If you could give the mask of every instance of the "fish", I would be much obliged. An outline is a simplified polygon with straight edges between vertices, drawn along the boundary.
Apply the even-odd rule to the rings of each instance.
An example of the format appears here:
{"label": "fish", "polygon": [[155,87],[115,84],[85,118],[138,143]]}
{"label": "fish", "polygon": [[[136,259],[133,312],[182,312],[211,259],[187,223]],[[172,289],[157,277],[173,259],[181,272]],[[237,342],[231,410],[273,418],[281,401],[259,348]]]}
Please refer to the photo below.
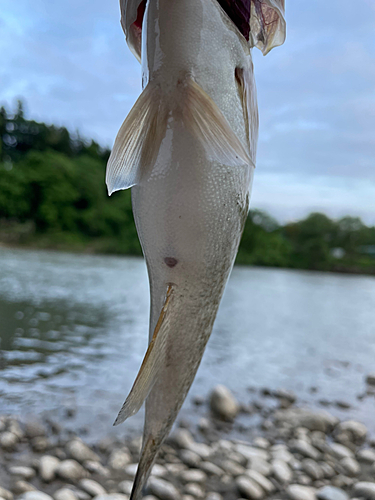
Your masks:
{"label": "fish", "polygon": [[170,431],[194,379],[211,333],[221,299],[236,256],[247,215],[256,157],[258,130],[258,111],[251,51],[254,45],[265,54],[285,41],[284,0],[120,0],[121,22],[128,46],[142,65],[142,92],[119,130],[107,165],[106,180],[109,195],[120,190],[131,188],[133,215],[148,270],[151,300],[148,347],[136,379],[115,421],[116,426],[138,412],[145,402],[145,417],[141,455],[130,499],[140,499],[160,447]]}

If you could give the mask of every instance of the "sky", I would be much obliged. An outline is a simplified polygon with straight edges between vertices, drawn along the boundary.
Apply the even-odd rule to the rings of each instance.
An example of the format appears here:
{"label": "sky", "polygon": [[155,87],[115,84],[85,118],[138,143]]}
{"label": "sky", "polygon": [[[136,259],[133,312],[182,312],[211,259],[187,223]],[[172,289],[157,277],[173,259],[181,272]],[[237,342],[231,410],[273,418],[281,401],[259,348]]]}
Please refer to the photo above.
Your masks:
{"label": "sky", "polygon": [[[275,49],[265,57],[255,48],[253,54],[258,93],[260,120],[258,155],[250,207],[266,210],[281,222],[299,219],[313,211],[322,211],[335,218],[347,215],[360,216],[367,223],[375,225],[375,0],[286,0],[287,39],[284,45]],[[122,122],[141,91],[141,67],[127,47],[119,21],[119,8],[117,0],[65,0],[61,2],[46,0],[0,0],[0,104],[12,109],[17,99],[24,99],[27,117],[65,126],[72,131],[79,130],[82,136],[94,139],[104,146],[111,146]]]}

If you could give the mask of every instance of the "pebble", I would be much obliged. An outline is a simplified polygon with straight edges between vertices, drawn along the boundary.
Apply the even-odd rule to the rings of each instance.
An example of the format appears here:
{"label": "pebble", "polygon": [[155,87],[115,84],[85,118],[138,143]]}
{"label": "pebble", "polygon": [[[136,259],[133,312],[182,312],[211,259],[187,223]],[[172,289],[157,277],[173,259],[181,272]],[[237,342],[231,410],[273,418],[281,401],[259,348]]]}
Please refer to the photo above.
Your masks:
{"label": "pebble", "polygon": [[347,500],[349,499],[349,495],[347,493],[340,489],[332,486],[325,486],[316,492],[316,496],[318,500]]}
{"label": "pebble", "polygon": [[198,443],[194,442],[190,444],[189,449],[200,456],[203,459],[210,457],[211,453],[211,448],[207,445],[203,443]]}
{"label": "pebble", "polygon": [[317,491],[313,488],[307,486],[303,486],[295,484],[288,486],[287,490],[286,490],[288,495],[291,500],[316,500],[315,491]]}
{"label": "pebble", "polygon": [[8,490],[0,486],[0,497],[4,499],[5,500],[13,500],[13,494]]}
{"label": "pebble", "polygon": [[359,497],[363,497],[367,500],[375,500],[375,482],[359,482],[353,486],[353,493],[354,495],[358,495]]}
{"label": "pebble", "polygon": [[68,488],[64,487],[56,491],[53,495],[54,500],[78,500],[78,498],[74,492],[74,491]]}
{"label": "pebble", "polygon": [[171,439],[179,448],[188,449],[189,449],[191,445],[195,444],[194,440],[191,434],[187,429],[179,428],[180,429],[176,430]]}
{"label": "pebble", "polygon": [[15,482],[13,488],[13,492],[17,494],[22,494],[26,492],[32,491],[36,491],[36,488],[31,484],[23,480],[20,480]]}
{"label": "pebble", "polygon": [[250,466],[249,468],[258,472],[265,476],[269,476],[271,474],[272,470],[271,465],[266,461],[260,458],[255,458],[250,460]]}
{"label": "pebble", "polygon": [[126,450],[114,450],[111,454],[108,461],[108,466],[114,470],[120,470],[124,469],[127,465],[131,463],[132,459],[130,453]]}
{"label": "pebble", "polygon": [[342,459],[347,457],[354,458],[354,455],[352,451],[344,445],[336,443],[331,443],[328,450],[332,455],[339,459]]}
{"label": "pebble", "polygon": [[16,435],[11,432],[8,431],[4,432],[0,435],[0,446],[4,449],[8,451],[14,450],[18,441],[18,439]]}
{"label": "pebble", "polygon": [[151,474],[156,477],[164,477],[167,473],[167,469],[163,466],[159,464],[155,464],[152,469],[152,470]]}
{"label": "pebble", "polygon": [[351,477],[355,477],[359,475],[361,471],[359,463],[353,458],[351,457],[346,457],[340,461],[340,463],[343,467],[345,469],[345,473],[349,476]]}
{"label": "pebble", "polygon": [[234,397],[230,390],[226,387],[222,385],[217,385],[211,393],[210,398],[210,407],[213,413],[218,417],[223,420],[230,421],[234,419],[237,415],[239,411],[239,405],[237,401]]}
{"label": "pebble", "polygon": [[39,464],[39,474],[44,482],[50,482],[55,478],[56,472],[58,468],[60,463],[59,459],[53,456],[45,455],[40,459]]}
{"label": "pebble", "polygon": [[32,479],[35,475],[35,471],[33,468],[24,466],[13,466],[9,467],[8,471],[11,475],[15,475],[20,477],[26,480]]}
{"label": "pebble", "polygon": [[148,487],[151,492],[161,500],[180,500],[180,495],[178,491],[175,486],[168,482],[164,480],[159,478],[155,478],[151,477],[148,484]]}
{"label": "pebble", "polygon": [[314,460],[310,459],[304,459],[302,462],[302,468],[306,474],[314,480],[318,480],[323,478],[324,474],[321,468]]}
{"label": "pebble", "polygon": [[42,436],[39,436],[32,439],[31,442],[32,449],[37,452],[43,452],[49,448],[50,447],[50,443],[48,439],[47,438]]}
{"label": "pebble", "polygon": [[359,422],[352,420],[348,420],[350,421],[345,421],[338,424],[335,430],[337,434],[344,433],[348,436],[351,441],[357,444],[362,444],[366,439],[368,431],[366,426]]}
{"label": "pebble", "polygon": [[24,493],[17,499],[20,500],[53,500],[51,496],[44,493],[40,491],[29,491]]}
{"label": "pebble", "polygon": [[279,482],[283,484],[287,484],[291,482],[293,477],[293,475],[292,471],[286,462],[276,459],[278,460],[273,460],[271,463],[272,468],[272,472],[274,476]]}
{"label": "pebble", "polygon": [[83,467],[76,461],[71,459],[67,459],[59,463],[55,473],[63,479],[74,483],[87,476],[87,473]]}
{"label": "pebble", "polygon": [[366,378],[366,382],[367,384],[375,386],[375,372],[373,373],[368,374]]}
{"label": "pebble", "polygon": [[320,431],[327,433],[336,426],[339,421],[336,417],[325,411],[313,411],[308,409],[296,408],[292,408],[285,410],[278,410],[275,414],[275,420],[278,422],[285,422],[294,427],[305,427],[311,431]]}
{"label": "pebble", "polygon": [[261,459],[266,461],[270,459],[270,454],[268,451],[260,449],[250,446],[246,444],[237,444],[234,449],[245,457],[250,460],[255,458],[257,459]]}
{"label": "pebble", "polygon": [[263,476],[263,475],[256,471],[248,470],[245,475],[257,483],[267,494],[271,494],[275,489],[273,483]]}
{"label": "pebble", "polygon": [[88,471],[92,473],[94,473],[104,477],[108,477],[111,475],[109,470],[98,462],[92,461],[85,461],[83,464],[84,468]]}
{"label": "pebble", "polygon": [[124,470],[125,474],[129,476],[134,479],[135,478],[138,466],[138,464],[137,463],[134,463],[127,465]]}
{"label": "pebble", "polygon": [[118,493],[111,493],[109,494],[105,494],[96,496],[95,499],[96,500],[129,500],[129,497],[126,495]]}
{"label": "pebble", "polygon": [[239,464],[233,461],[229,460],[225,460],[220,464],[223,470],[230,475],[236,477],[240,475],[243,475],[245,471],[245,468]]}
{"label": "pebble", "polygon": [[219,467],[213,463],[208,461],[204,461],[200,463],[200,469],[210,475],[217,476],[221,477],[224,473],[224,471]]}
{"label": "pebble", "polygon": [[45,437],[46,435],[46,430],[44,426],[41,422],[37,421],[27,421],[25,425],[25,432],[26,436],[30,439],[32,439],[36,437]]}
{"label": "pebble", "polygon": [[310,444],[307,441],[300,439],[296,440],[292,440],[290,443],[290,447],[291,451],[296,452],[306,457],[311,458],[317,460],[320,456],[320,452]]}
{"label": "pebble", "polygon": [[184,463],[190,467],[198,467],[201,461],[201,457],[196,453],[192,451],[187,449],[183,449],[180,454],[180,457],[183,463]]}
{"label": "pebble", "polygon": [[264,492],[260,486],[254,481],[250,478],[246,476],[241,476],[235,479],[236,484],[239,491],[241,495],[242,495],[246,498],[253,500],[261,500],[264,496]]}
{"label": "pebble", "polygon": [[209,492],[206,497],[205,500],[223,500],[223,496],[216,492]]}
{"label": "pebble", "polygon": [[128,480],[124,480],[119,483],[118,488],[120,492],[125,494],[130,495],[133,486],[133,482]]}
{"label": "pebble", "polygon": [[205,493],[205,492],[201,485],[196,483],[191,482],[186,484],[184,489],[185,493],[192,496],[192,497],[200,499],[204,497]]}
{"label": "pebble", "polygon": [[369,449],[364,449],[357,452],[357,459],[360,461],[370,464],[371,464],[375,463],[375,450]]}
{"label": "pebble", "polygon": [[189,469],[191,470],[183,471],[180,475],[180,477],[182,481],[187,483],[191,482],[196,483],[204,483],[207,479],[207,475],[202,471],[198,469]]}
{"label": "pebble", "polygon": [[83,479],[79,481],[78,485],[82,490],[86,492],[93,497],[100,495],[106,494],[105,490],[100,484],[93,480],[89,479]]}
{"label": "pebble", "polygon": [[80,439],[76,438],[66,444],[66,449],[69,456],[73,459],[81,463],[87,460],[100,462],[100,457],[95,453],[84,443]]}

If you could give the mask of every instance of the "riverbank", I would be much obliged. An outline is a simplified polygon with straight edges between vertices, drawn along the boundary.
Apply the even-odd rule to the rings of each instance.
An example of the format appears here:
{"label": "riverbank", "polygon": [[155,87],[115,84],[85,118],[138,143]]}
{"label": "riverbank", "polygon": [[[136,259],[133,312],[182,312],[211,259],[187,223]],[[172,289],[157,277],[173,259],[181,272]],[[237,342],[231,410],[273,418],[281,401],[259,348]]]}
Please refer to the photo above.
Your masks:
{"label": "riverbank", "polygon": [[[373,500],[375,496],[375,436],[370,436],[364,425],[351,419],[349,411],[347,420],[342,421],[325,411],[314,411],[300,406],[293,393],[283,390],[275,392],[263,391],[263,399],[273,399],[274,405],[240,404],[224,386],[217,386],[206,399],[196,399],[195,404],[208,410],[198,422],[182,420],[163,446],[149,482],[147,500],[235,500],[239,499],[342,500],[357,498]],[[16,498],[24,500],[128,500],[140,453],[141,437],[132,435],[121,437],[110,434],[97,440],[86,440],[84,434],[66,429],[64,425],[49,418],[23,422],[16,417],[2,416],[0,422],[0,497],[9,500]],[[231,429],[239,417],[253,423],[251,427],[245,425],[243,435],[239,439],[228,438]],[[370,376],[368,388],[375,393],[375,381]]]}

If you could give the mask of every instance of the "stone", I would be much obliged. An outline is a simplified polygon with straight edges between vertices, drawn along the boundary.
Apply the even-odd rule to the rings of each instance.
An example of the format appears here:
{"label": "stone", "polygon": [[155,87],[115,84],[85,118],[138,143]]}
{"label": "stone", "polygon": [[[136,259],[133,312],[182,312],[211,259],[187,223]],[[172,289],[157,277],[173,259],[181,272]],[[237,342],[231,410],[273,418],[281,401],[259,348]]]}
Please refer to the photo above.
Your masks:
{"label": "stone", "polygon": [[300,439],[296,440],[292,440],[290,443],[290,448],[292,452],[295,452],[301,454],[302,456],[310,458],[315,460],[319,459],[320,455],[320,452],[310,444],[307,441]]}
{"label": "stone", "polygon": [[277,481],[278,481],[283,484],[287,484],[291,482],[293,477],[293,475],[292,471],[286,462],[277,459],[271,461],[272,472]]}
{"label": "stone", "polygon": [[216,492],[209,492],[206,497],[205,500],[223,500],[223,496]]}
{"label": "stone", "polygon": [[239,405],[237,401],[234,397],[230,390],[226,387],[222,385],[217,385],[211,393],[210,398],[210,407],[213,413],[218,417],[223,420],[230,421],[234,419],[237,415],[239,411]]}
{"label": "stone", "polygon": [[65,487],[56,491],[53,495],[54,500],[78,500],[78,498],[73,490]]}
{"label": "stone", "polygon": [[336,434],[345,433],[352,442],[359,445],[364,443],[366,439],[367,435],[367,427],[363,424],[359,422],[352,420],[342,422],[338,424],[335,430]]}
{"label": "stone", "polygon": [[83,479],[79,481],[78,485],[82,490],[86,492],[93,497],[100,495],[106,494],[106,490],[97,482],[91,479]]}
{"label": "stone", "polygon": [[9,423],[8,428],[9,431],[17,436],[18,440],[20,440],[24,438],[24,433],[18,421],[14,419],[11,419]]}
{"label": "stone", "polygon": [[287,463],[291,463],[294,459],[294,457],[289,451],[285,445],[276,445],[279,446],[279,447],[271,450],[271,454],[273,459],[276,459],[281,460]]}
{"label": "stone", "polygon": [[125,474],[129,476],[134,479],[135,478],[138,466],[138,464],[137,463],[134,463],[127,465],[124,470]]}
{"label": "stone", "polygon": [[357,459],[362,462],[369,464],[371,464],[375,463],[375,450],[369,449],[364,449],[357,452]]}
{"label": "stone", "polygon": [[17,499],[20,500],[53,500],[51,496],[44,493],[40,491],[28,491],[24,493]]}
{"label": "stone", "polygon": [[288,424],[292,427],[305,427],[311,431],[321,431],[325,433],[329,432],[336,426],[339,421],[337,418],[325,411],[313,411],[308,409],[296,408],[291,408],[284,410],[279,410],[275,412],[275,421],[280,423],[283,422]]}
{"label": "stone", "polygon": [[288,497],[292,500],[316,500],[315,491],[316,491],[314,488],[306,486],[296,485],[298,484],[294,484],[289,486],[288,487],[286,491],[287,491]]}
{"label": "stone", "polygon": [[5,450],[10,451],[14,450],[18,441],[18,439],[16,435],[11,432],[5,431],[7,432],[3,432],[0,436],[0,447],[4,449]]}
{"label": "stone", "polygon": [[251,470],[247,470],[245,475],[257,483],[267,494],[271,494],[275,489],[274,484],[261,474],[259,472]]}
{"label": "stone", "polygon": [[194,468],[198,467],[201,461],[201,457],[196,453],[192,451],[187,449],[183,449],[180,454],[180,457],[183,463],[190,467],[194,467]]}
{"label": "stone", "polygon": [[111,469],[116,470],[123,470],[126,466],[132,462],[132,458],[130,454],[127,450],[114,450],[111,454],[108,461],[108,465]]}
{"label": "stone", "polygon": [[148,484],[148,488],[151,492],[161,500],[180,500],[180,494],[174,485],[165,480],[159,478],[155,478],[151,477]]}
{"label": "stone", "polygon": [[36,437],[45,437],[46,435],[46,430],[42,423],[38,421],[28,421],[25,425],[25,432],[26,436],[30,439],[32,439]]}
{"label": "stone", "polygon": [[302,470],[310,477],[314,480],[318,480],[323,478],[324,474],[321,468],[314,460],[310,459],[304,459],[302,462]]}
{"label": "stone", "polygon": [[236,477],[244,474],[245,470],[245,468],[239,464],[233,461],[229,460],[224,460],[221,464],[222,469],[228,474],[234,477]]}
{"label": "stone", "polygon": [[351,477],[355,477],[359,475],[361,471],[359,464],[354,458],[350,457],[346,457],[341,460],[340,459],[340,463],[344,469],[346,474]]}
{"label": "stone", "polygon": [[118,493],[110,493],[112,494],[107,494],[99,495],[95,497],[95,500],[129,500],[129,497],[126,495]]}
{"label": "stone", "polygon": [[187,429],[179,428],[174,433],[171,437],[170,439],[180,448],[187,449],[189,449],[192,444],[194,444],[194,440],[191,434]]}
{"label": "stone", "polygon": [[203,459],[209,458],[211,454],[211,448],[207,445],[203,443],[198,443],[194,442],[190,444],[189,449],[200,456]]}
{"label": "stone", "polygon": [[268,476],[270,475],[272,470],[271,466],[268,462],[263,459],[259,458],[255,458],[250,460],[250,467],[247,468],[249,468],[256,471],[260,473],[264,476]]}
{"label": "stone", "polygon": [[204,490],[200,484],[194,483],[187,483],[184,488],[185,493],[186,493],[194,498],[202,499],[203,498],[205,494]]}
{"label": "stone", "polygon": [[151,475],[157,477],[164,477],[166,474],[167,476],[167,469],[163,466],[159,464],[154,464],[154,466],[152,468]]}
{"label": "stone", "polygon": [[110,475],[110,471],[105,467],[98,462],[94,461],[85,461],[83,464],[84,468],[91,473],[94,473],[104,477],[109,477]]}
{"label": "stone", "polygon": [[266,461],[270,459],[270,454],[268,451],[243,444],[240,443],[235,446],[235,450],[241,454],[245,457],[250,460],[254,458],[258,458],[262,459]]}
{"label": "stone", "polygon": [[66,450],[69,456],[73,459],[81,463],[88,460],[100,462],[100,457],[94,452],[84,443],[80,439],[76,438],[68,442],[66,446]]}
{"label": "stone", "polygon": [[189,469],[191,470],[183,471],[179,476],[182,481],[186,483],[190,482],[197,483],[204,483],[207,479],[207,475],[202,470],[196,469]]}
{"label": "stone", "polygon": [[10,467],[9,467],[8,471],[11,475],[15,475],[20,477],[23,479],[27,480],[32,479],[35,475],[35,471],[33,468],[24,466],[12,466]]}
{"label": "stone", "polygon": [[6,489],[0,486],[0,497],[4,499],[5,500],[13,500],[13,493]]}
{"label": "stone", "polygon": [[259,436],[254,439],[253,444],[258,448],[266,450],[270,447],[270,444],[268,440],[262,437],[259,437]]}
{"label": "stone", "polygon": [[224,471],[214,463],[206,461],[202,461],[199,466],[201,470],[202,470],[207,474],[209,475],[221,477],[223,474],[224,476]]}
{"label": "stone", "polygon": [[282,399],[287,401],[293,404],[296,400],[296,396],[294,392],[284,389],[279,389],[275,391],[274,390],[273,395],[277,398]]}
{"label": "stone", "polygon": [[367,375],[366,379],[366,383],[369,385],[375,386],[375,372],[373,373],[371,373]]}
{"label": "stone", "polygon": [[322,488],[316,492],[316,496],[318,500],[347,500],[349,499],[349,495],[347,493],[340,489],[332,486],[327,485]]}
{"label": "stone", "polygon": [[236,484],[239,491],[241,495],[248,499],[255,500],[261,500],[264,496],[264,492],[260,486],[254,481],[250,478],[246,476],[241,476],[235,479]]}
{"label": "stone", "polygon": [[59,459],[53,456],[45,455],[40,459],[39,464],[39,474],[44,482],[49,482],[54,480],[55,476],[60,463]]}
{"label": "stone", "polygon": [[71,459],[67,459],[59,463],[59,464],[56,470],[56,474],[63,479],[71,482],[75,483],[81,479],[85,478],[87,475],[87,473],[83,467],[76,461]]}
{"label": "stone", "polygon": [[50,447],[50,443],[48,439],[46,437],[42,436],[37,436],[39,437],[32,438],[31,441],[31,445],[32,449],[36,452],[43,452],[49,448]]}
{"label": "stone", "polygon": [[23,480],[19,480],[15,482],[13,488],[12,488],[14,493],[19,495],[30,491],[36,491],[36,488],[31,484]]}
{"label": "stone", "polygon": [[342,459],[347,457],[354,458],[354,454],[353,453],[350,449],[343,445],[336,443],[331,443],[328,449],[327,450],[330,454],[339,459]]}
{"label": "stone", "polygon": [[119,482],[118,488],[120,492],[126,494],[126,495],[130,495],[132,490],[133,485],[133,481],[126,480]]}
{"label": "stone", "polygon": [[319,464],[323,473],[324,478],[329,479],[330,479],[336,475],[336,473],[332,466],[325,462],[320,462]]}
{"label": "stone", "polygon": [[353,494],[362,497],[366,500],[375,500],[375,482],[359,482],[354,485],[353,490]]}

